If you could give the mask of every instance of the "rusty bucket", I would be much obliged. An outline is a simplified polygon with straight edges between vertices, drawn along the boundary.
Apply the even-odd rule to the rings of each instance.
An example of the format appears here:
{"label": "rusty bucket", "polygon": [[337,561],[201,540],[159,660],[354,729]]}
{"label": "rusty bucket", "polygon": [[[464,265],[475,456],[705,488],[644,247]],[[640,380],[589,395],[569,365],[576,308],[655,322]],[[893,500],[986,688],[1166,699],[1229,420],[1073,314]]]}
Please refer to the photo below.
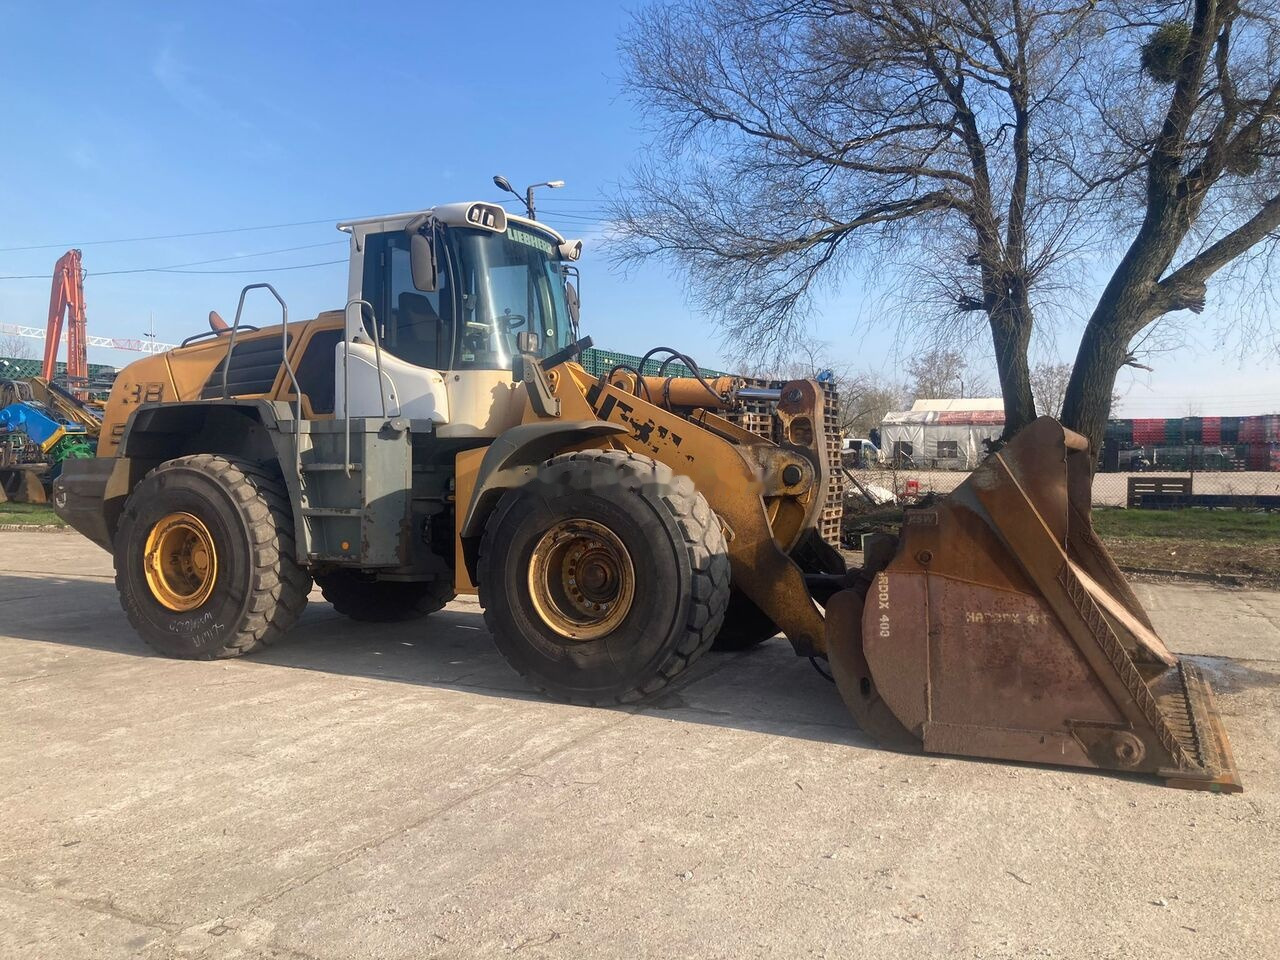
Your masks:
{"label": "rusty bucket", "polygon": [[949,496],[934,505],[907,511],[898,539],[882,544],[878,559],[871,550],[858,584],[835,595],[827,606],[827,640],[832,668],[842,695],[863,728],[890,745],[943,753],[1154,774],[1171,785],[1234,792],[1242,787],[1209,686],[1197,667],[1170,654],[1123,576],[1093,530],[1090,517],[1091,471],[1086,440],[1045,416],[1023,430]]}

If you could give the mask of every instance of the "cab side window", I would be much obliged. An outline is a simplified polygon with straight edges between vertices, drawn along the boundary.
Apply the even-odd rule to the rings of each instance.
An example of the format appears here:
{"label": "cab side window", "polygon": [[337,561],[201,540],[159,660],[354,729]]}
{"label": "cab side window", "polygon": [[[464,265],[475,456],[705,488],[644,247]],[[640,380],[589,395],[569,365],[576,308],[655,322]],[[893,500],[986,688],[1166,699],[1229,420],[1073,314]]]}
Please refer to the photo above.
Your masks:
{"label": "cab side window", "polygon": [[[439,289],[430,293],[417,290],[412,281],[408,237],[401,231],[367,236],[364,264],[363,293],[374,309],[373,325],[384,349],[401,359],[422,367],[441,370],[450,368],[453,350],[453,297],[448,285],[448,272],[441,263]],[[372,329],[370,319],[366,316],[366,328]]]}

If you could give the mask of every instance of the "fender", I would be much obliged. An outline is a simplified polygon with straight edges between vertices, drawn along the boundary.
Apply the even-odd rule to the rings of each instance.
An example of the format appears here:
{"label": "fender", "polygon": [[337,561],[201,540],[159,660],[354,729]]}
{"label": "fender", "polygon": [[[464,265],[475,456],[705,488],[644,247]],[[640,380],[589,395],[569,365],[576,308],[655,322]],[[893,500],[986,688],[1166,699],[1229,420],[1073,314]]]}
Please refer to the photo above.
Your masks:
{"label": "fender", "polygon": [[533,476],[537,466],[567,448],[582,443],[628,432],[623,425],[608,422],[584,421],[537,422],[516,426],[499,435],[487,449],[476,474],[466,514],[458,529],[460,538],[479,538],[492,505],[504,491],[526,484]]}
{"label": "fender", "polygon": [[[155,465],[189,452],[216,453],[287,462],[290,456],[281,422],[294,419],[288,404],[259,399],[143,404],[130,413],[121,430],[115,455],[68,462],[54,489],[54,508],[62,519],[109,552],[116,525],[131,490]],[[283,471],[295,508],[297,503],[297,481],[290,471]]]}
{"label": "fender", "polygon": [[[277,432],[279,421],[294,419],[287,404],[260,399],[251,400],[231,399],[144,404],[132,412],[126,421],[119,441],[118,456],[131,458],[161,460],[177,455],[190,439],[202,432],[211,421],[223,423],[236,421],[261,427],[272,433]],[[220,434],[217,439],[225,445],[227,436],[235,437],[237,446],[253,442],[241,431]],[[201,446],[201,452],[236,452],[240,451],[205,449]]]}

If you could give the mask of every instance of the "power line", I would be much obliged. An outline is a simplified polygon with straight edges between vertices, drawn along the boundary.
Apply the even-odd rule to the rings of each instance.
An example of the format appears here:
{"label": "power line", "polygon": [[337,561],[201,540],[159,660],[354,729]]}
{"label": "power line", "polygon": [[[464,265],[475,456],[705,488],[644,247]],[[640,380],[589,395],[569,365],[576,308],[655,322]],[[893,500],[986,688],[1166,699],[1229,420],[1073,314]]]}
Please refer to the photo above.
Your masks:
{"label": "power line", "polygon": [[[190,270],[186,268],[208,264],[263,257],[290,252],[344,244],[348,242],[344,239],[265,251],[162,266],[130,268],[102,271],[86,271],[85,277],[96,277],[154,273],[211,274],[240,274],[254,272],[274,272],[328,265],[343,261],[328,261],[284,267],[249,270]],[[257,227],[251,227],[141,238],[89,242],[102,244],[133,242],[150,239],[163,239],[214,235],[287,226],[332,222],[327,219]],[[583,226],[601,225],[604,221],[579,212],[563,211],[556,216]],[[52,274],[33,274],[29,275],[0,275],[0,281],[13,280],[50,280]],[[0,252],[18,250],[45,249],[41,246],[0,248]],[[63,245],[46,245],[57,248]]]}
{"label": "power line", "polygon": [[[568,202],[600,203],[598,201],[584,200],[574,201],[561,198],[549,198],[538,204],[538,213],[551,215],[551,219],[584,220],[594,223],[600,223],[607,212],[598,206],[593,209],[562,210],[557,205]],[[516,199],[500,200],[488,201],[499,205],[518,204],[517,213],[524,216],[523,201]]]}
{"label": "power line", "polygon": [[[599,205],[603,200],[599,198],[579,198],[563,197],[553,194],[539,194],[547,199],[545,202],[554,204],[571,203],[590,203]],[[523,205],[523,197],[515,197],[507,196],[503,198],[487,201],[486,202],[497,204],[504,204],[513,203]]]}
{"label": "power line", "polygon": [[155,272],[165,272],[179,274],[204,274],[208,275],[217,274],[254,274],[289,271],[350,262],[347,257],[334,260],[280,267],[237,270],[186,270],[174,269],[160,270]]}
{"label": "power line", "polygon": [[557,216],[568,217],[598,216],[606,213],[605,208],[599,206],[592,208],[562,208],[558,205],[561,201],[549,199],[537,205],[538,213],[551,213]]}
{"label": "power line", "polygon": [[579,213],[550,210],[544,211],[540,209],[539,212],[547,214],[551,221],[560,220],[573,221],[571,222],[601,223],[605,222],[607,218],[602,214],[579,214]]}
{"label": "power line", "polygon": [[[163,240],[182,239],[289,228],[322,224],[335,224],[342,221],[343,217],[327,217],[316,219],[270,224],[145,236],[24,245],[0,247],[0,253],[73,248],[92,246],[147,242]],[[560,215],[569,218],[577,218],[584,214],[599,213],[599,200],[588,198],[570,198],[558,197],[551,201],[552,207],[561,204],[597,204],[596,210],[563,211]],[[511,198],[489,202],[501,204],[519,202]]]}
{"label": "power line", "polygon": [[0,252],[12,252],[49,249],[63,249],[99,245],[144,242],[160,240],[178,239],[287,228],[291,227],[340,222],[342,218],[324,218],[320,219],[273,224],[149,236],[124,238],[4,247],[0,247]]}
{"label": "power line", "polygon": [[[85,276],[92,277],[158,272],[217,273],[222,272],[249,272],[247,271],[186,271],[181,268],[269,256],[284,253],[346,244],[348,240],[337,240],[320,243],[303,245],[255,253],[235,255],[176,264],[160,267],[131,268],[107,271],[86,271]],[[0,276],[0,280],[37,279],[50,280],[52,275],[42,274],[40,275],[18,275]],[[270,268],[274,270],[283,268]]]}

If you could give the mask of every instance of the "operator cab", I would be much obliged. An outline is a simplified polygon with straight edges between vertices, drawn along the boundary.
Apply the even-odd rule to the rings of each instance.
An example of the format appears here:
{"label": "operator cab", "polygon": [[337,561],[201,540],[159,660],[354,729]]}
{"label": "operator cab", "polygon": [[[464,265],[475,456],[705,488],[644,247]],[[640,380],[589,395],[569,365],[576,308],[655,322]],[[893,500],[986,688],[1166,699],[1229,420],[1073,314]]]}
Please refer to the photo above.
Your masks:
{"label": "operator cab", "polygon": [[[351,234],[349,295],[344,342],[338,345],[336,375],[339,417],[347,395],[349,416],[381,416],[385,399],[387,415],[432,421],[442,436],[494,436],[519,422],[522,399],[512,378],[513,360],[518,356],[517,337],[524,333],[538,355],[547,357],[575,340],[577,294],[569,282],[582,247],[540,223],[511,215],[492,203],[442,205],[431,210],[342,223],[339,228]],[[377,366],[381,360],[382,388],[379,396]]]}

